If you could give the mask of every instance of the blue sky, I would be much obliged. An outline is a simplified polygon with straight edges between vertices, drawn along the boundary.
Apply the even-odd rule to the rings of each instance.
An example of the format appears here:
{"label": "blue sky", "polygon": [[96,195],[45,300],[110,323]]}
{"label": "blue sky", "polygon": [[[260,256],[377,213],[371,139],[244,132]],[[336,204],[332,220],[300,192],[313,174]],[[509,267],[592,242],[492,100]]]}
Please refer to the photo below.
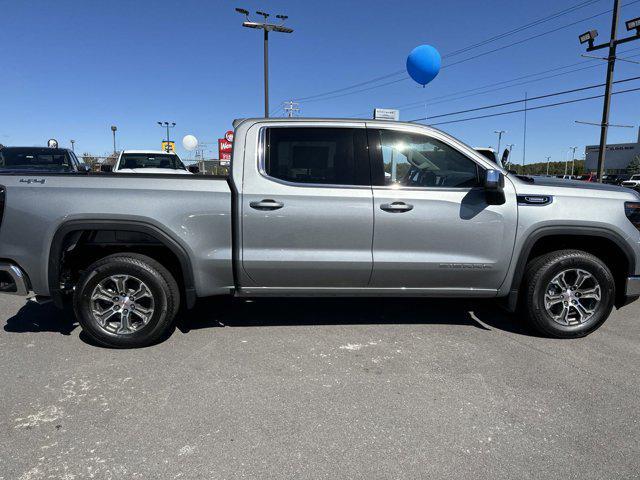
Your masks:
{"label": "blue sky", "polygon": [[[164,132],[155,123],[159,120],[175,121],[174,139],[191,132],[204,142],[214,142],[229,129],[234,118],[263,115],[261,32],[242,28],[242,17],[233,10],[237,7],[287,14],[294,33],[271,35],[271,106],[275,113],[283,100],[322,94],[404,69],[407,54],[418,44],[432,44],[444,55],[577,4],[581,0],[540,0],[533,2],[458,0],[440,1],[396,0],[343,1],[223,0],[195,1],[31,1],[1,0],[0,55],[3,73],[0,77],[0,143],[8,145],[42,145],[52,136],[68,147],[70,138],[76,139],[76,151],[103,154],[112,150],[110,124],[118,125],[118,148],[158,148]],[[577,35],[593,27],[600,30],[600,41],[609,35],[610,13],[530,41],[448,67],[425,89],[408,80],[358,93],[315,101],[301,101],[303,116],[368,116],[373,107],[396,107],[582,62],[558,73],[591,65],[595,67],[550,79],[483,94],[476,93],[427,106],[427,111],[434,115],[511,100],[604,82],[605,62],[584,60]],[[527,161],[561,160],[569,147],[598,143],[598,127],[575,125],[574,120],[599,121],[603,102],[596,100],[528,113]],[[496,145],[494,130],[507,130],[502,143],[515,143],[514,160],[522,161],[523,114],[517,114],[441,126],[471,145]],[[614,2],[602,0],[523,32],[443,60],[443,66],[606,11]],[[614,96],[611,123],[635,125],[635,129],[611,129],[610,142],[635,141],[640,120],[640,92]],[[640,64],[617,62],[616,79],[640,76]],[[640,1],[623,0],[622,20],[640,16]],[[530,103],[531,106],[601,93],[600,89]],[[401,119],[424,117],[424,105],[401,109]],[[625,56],[640,55],[640,41],[621,46],[620,51],[633,50]],[[640,87],[640,80],[620,85],[618,89]],[[399,74],[379,83],[402,78]],[[628,35],[621,22],[621,34]]]}

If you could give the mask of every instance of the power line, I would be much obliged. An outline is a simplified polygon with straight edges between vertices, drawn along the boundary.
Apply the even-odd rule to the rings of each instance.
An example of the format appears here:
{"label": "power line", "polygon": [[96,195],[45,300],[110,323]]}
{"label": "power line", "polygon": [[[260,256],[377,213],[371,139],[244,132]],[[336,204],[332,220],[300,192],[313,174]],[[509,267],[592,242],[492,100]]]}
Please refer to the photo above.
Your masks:
{"label": "power line", "polygon": [[[547,31],[524,39],[498,48],[481,53],[453,63],[447,64],[446,67],[450,67],[493,53],[539,38],[578,24],[593,19],[611,12],[613,10],[608,10],[588,17]],[[639,2],[640,0],[635,0],[625,5],[629,6]]]}
{"label": "power line", "polygon": [[[330,95],[348,90],[387,79],[402,73],[405,73],[405,68],[373,79],[355,84],[349,86],[326,92],[318,94],[305,97],[301,97],[294,99],[297,101],[306,101],[310,99],[314,99],[323,96]],[[403,77],[400,81],[405,80]]]}
{"label": "power line", "polygon": [[[431,106],[446,102],[454,101],[466,98],[524,85],[568,74],[573,73],[600,66],[600,63],[595,63],[595,60],[586,60],[526,75],[485,85],[480,87],[476,87],[455,92],[395,106],[392,108],[399,109],[410,110],[414,108],[424,108],[425,103]],[[489,88],[507,84],[528,78],[546,74],[586,63],[593,63],[595,64],[579,68],[518,83],[485,90]],[[351,115],[357,117],[363,115],[369,115],[370,111]],[[625,51],[624,53],[640,50],[640,46]],[[635,58],[640,56],[640,55],[634,55],[625,58]],[[476,92],[469,95],[461,95],[471,92]]]}
{"label": "power line", "polygon": [[[338,89],[309,96],[296,98],[298,101],[307,100],[318,101],[329,100],[345,96],[364,92],[408,80],[406,76],[399,79],[363,89],[324,98],[319,98],[342,92],[373,83],[405,73],[403,69],[376,78]],[[597,3],[595,1],[581,3],[569,8],[561,13],[558,12],[535,22],[517,28],[491,38],[477,44],[472,45],[448,54],[443,55],[443,58],[460,54],[491,42],[522,31],[533,26],[569,13],[589,4]],[[453,63],[444,65],[443,69],[473,60],[477,58],[521,44],[561,30],[568,27],[593,19],[611,12],[611,9],[561,26],[534,36],[485,52],[458,61]],[[628,6],[640,2],[640,0],[635,0],[625,5]]]}
{"label": "power line", "polygon": [[[444,117],[488,109],[511,105],[527,101],[531,101],[578,92],[601,87],[605,86],[605,83],[601,83],[562,91],[545,94],[533,97],[506,102],[480,107],[473,108],[459,111],[425,117],[412,120],[410,121],[418,121]],[[636,80],[640,80],[640,76],[637,76],[619,80],[613,83],[624,83]]]}
{"label": "power line", "polygon": [[567,8],[556,13],[511,30],[502,34],[496,35],[485,40],[464,48],[449,53],[447,56],[454,56],[474,48],[485,45],[492,42],[506,37],[507,36],[520,32],[549,21],[590,5],[600,2],[602,0],[589,0]]}
{"label": "power line", "polygon": [[[468,121],[487,118],[524,112],[525,108],[520,109],[479,116],[465,118],[463,119],[453,120],[431,124],[429,126],[435,126]],[[533,107],[529,107],[525,110],[529,111],[555,107],[563,105],[596,99],[604,97],[604,94],[576,99]],[[612,95],[628,93],[640,91],[640,88],[635,88],[631,89],[623,90],[617,92],[613,92]]]}

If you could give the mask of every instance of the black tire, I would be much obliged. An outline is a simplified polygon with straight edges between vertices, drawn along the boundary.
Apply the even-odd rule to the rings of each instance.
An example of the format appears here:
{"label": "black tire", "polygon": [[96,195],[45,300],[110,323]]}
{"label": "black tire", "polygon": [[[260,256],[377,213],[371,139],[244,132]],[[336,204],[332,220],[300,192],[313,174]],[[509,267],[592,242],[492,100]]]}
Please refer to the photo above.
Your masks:
{"label": "black tire", "polygon": [[[75,314],[85,334],[98,344],[115,348],[137,348],[151,345],[161,340],[172,331],[174,318],[179,308],[180,296],[178,284],[168,270],[155,260],[143,255],[132,253],[122,253],[104,257],[91,265],[82,273],[75,290],[73,300]],[[113,275],[128,275],[145,283],[148,288],[154,308],[147,323],[136,330],[126,334],[110,331],[104,328],[92,313],[91,299],[92,293],[98,284]]]}
{"label": "black tire", "polygon": [[[536,258],[528,263],[523,284],[522,309],[532,326],[543,335],[559,338],[576,338],[586,336],[601,326],[609,316],[614,305],[615,295],[615,283],[612,273],[603,261],[597,257],[584,251],[574,250],[560,250]],[[545,307],[545,295],[551,281],[562,272],[570,269],[578,269],[583,270],[592,275],[600,286],[600,300],[594,308],[592,316],[582,323],[575,325],[564,325],[554,320]]]}

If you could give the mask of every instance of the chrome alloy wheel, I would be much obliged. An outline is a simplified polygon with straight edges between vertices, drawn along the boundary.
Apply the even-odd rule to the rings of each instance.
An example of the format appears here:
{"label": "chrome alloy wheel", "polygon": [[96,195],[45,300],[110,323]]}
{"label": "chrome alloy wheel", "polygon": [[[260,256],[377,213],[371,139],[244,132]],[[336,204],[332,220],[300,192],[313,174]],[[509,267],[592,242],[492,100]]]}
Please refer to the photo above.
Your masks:
{"label": "chrome alloy wheel", "polygon": [[569,269],[561,272],[552,279],[547,287],[544,299],[544,305],[547,312],[556,322],[564,326],[576,326],[587,322],[595,313],[601,301],[601,288],[595,277],[587,271],[580,269]]}
{"label": "chrome alloy wheel", "polygon": [[90,309],[94,318],[102,329],[110,333],[121,334],[130,334],[139,330],[149,322],[154,312],[154,298],[148,286],[138,278],[128,275],[113,275],[102,280],[94,289],[91,295]]}

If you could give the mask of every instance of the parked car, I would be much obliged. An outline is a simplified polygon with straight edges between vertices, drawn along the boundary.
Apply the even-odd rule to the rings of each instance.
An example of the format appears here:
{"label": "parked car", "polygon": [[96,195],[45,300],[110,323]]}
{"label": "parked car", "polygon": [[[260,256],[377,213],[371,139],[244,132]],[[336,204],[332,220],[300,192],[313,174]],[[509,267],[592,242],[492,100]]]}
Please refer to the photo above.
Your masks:
{"label": "parked car", "polygon": [[622,182],[621,186],[629,188],[637,189],[640,188],[640,174],[634,174],[636,175],[632,175],[630,179]]}
{"label": "parked car", "polygon": [[89,167],[85,163],[80,161],[72,150],[61,148],[35,147],[12,147],[2,146],[0,149],[0,172],[4,173],[39,172],[56,172],[60,173],[83,172],[89,171]]}
{"label": "parked car", "polygon": [[608,184],[617,185],[621,185],[622,182],[630,179],[632,175],[624,174],[608,174],[603,176],[603,183]]}
{"label": "parked car", "polygon": [[577,175],[576,180],[588,182],[597,182],[597,174],[593,173],[586,173],[588,174]]}
{"label": "parked car", "polygon": [[199,171],[195,166],[187,168],[180,159],[177,154],[168,152],[143,150],[123,150],[119,155],[114,166],[102,165],[102,171],[119,173],[172,174],[188,175]]}
{"label": "parked car", "polygon": [[199,296],[232,295],[239,297],[354,296],[500,298],[511,312],[517,308],[541,334],[564,338],[581,337],[595,330],[606,320],[614,306],[619,308],[640,297],[640,193],[614,186],[525,177],[510,174],[453,137],[430,127],[401,122],[292,119],[246,119],[235,122],[235,142],[230,177],[155,175],[140,183],[139,174],[54,176],[44,172],[0,176],[4,213],[0,230],[0,291],[49,297],[59,306],[72,302],[79,324],[93,341],[113,347],[137,347],[152,344],[168,334],[180,305],[191,308]]}
{"label": "parked car", "polygon": [[566,180],[575,180],[576,178],[576,176],[572,175],[557,175],[556,178],[558,178]]}

